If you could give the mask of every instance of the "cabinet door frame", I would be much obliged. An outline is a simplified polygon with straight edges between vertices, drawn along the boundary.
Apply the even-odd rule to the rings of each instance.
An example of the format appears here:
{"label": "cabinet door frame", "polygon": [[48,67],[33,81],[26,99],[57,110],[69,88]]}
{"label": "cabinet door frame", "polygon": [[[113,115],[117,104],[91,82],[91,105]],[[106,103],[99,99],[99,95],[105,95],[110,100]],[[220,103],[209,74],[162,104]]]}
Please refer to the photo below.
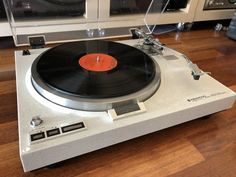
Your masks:
{"label": "cabinet door frame", "polygon": [[202,21],[215,20],[219,20],[228,19],[232,18],[233,14],[235,11],[235,9],[224,9],[208,10],[204,10],[205,0],[198,0],[198,5],[197,3],[194,19],[194,21]]}
{"label": "cabinet door frame", "polygon": [[[110,16],[110,0],[98,0],[98,9],[99,7],[98,14],[98,21],[100,22],[100,26],[105,28],[116,27],[125,27],[140,26],[145,24],[144,22],[144,18],[145,14],[132,14],[124,15]],[[183,22],[193,22],[195,13],[195,8],[197,7],[198,1],[199,0],[188,0],[188,3],[186,8],[178,10],[179,11],[173,12],[166,12],[162,14],[154,13],[153,14],[149,14],[148,20],[152,25],[155,24],[167,24]]]}

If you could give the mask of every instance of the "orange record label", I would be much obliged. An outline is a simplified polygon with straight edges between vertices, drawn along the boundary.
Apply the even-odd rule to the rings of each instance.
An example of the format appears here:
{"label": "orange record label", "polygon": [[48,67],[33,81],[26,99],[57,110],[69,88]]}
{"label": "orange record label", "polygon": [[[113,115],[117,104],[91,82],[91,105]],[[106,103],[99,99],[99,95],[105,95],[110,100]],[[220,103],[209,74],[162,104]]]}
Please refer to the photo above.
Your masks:
{"label": "orange record label", "polygon": [[79,65],[83,68],[90,71],[101,72],[107,71],[111,70],[117,66],[117,60],[113,57],[109,55],[101,53],[91,53],[93,54],[89,54],[85,55],[78,60]]}

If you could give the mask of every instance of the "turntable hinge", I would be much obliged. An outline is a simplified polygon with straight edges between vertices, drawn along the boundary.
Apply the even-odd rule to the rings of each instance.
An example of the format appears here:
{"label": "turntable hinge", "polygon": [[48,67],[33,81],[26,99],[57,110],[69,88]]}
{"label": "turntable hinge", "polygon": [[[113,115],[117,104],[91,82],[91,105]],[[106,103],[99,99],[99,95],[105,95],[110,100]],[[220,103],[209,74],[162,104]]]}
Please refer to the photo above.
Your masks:
{"label": "turntable hinge", "polygon": [[40,48],[44,48],[45,44],[45,36],[44,35],[41,35],[37,36],[29,36],[28,39],[30,46],[34,49]]}

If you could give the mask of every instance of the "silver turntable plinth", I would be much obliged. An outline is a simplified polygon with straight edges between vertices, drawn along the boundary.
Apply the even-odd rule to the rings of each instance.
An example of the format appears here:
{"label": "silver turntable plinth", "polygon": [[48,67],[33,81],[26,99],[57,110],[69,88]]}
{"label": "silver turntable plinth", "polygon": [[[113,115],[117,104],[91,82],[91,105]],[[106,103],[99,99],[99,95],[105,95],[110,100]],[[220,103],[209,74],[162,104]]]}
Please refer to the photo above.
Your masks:
{"label": "silver turntable plinth", "polygon": [[[31,50],[31,55],[26,56],[22,56],[22,50],[15,53],[18,111],[20,155],[24,171],[30,171],[36,169],[67,159],[121,142],[185,122],[224,110],[231,108],[236,98],[235,93],[211,77],[207,74],[202,75],[199,80],[194,80],[191,74],[191,71],[186,60],[182,54],[165,47],[161,55],[153,56],[154,60],[159,64],[161,72],[161,83],[159,89],[149,98],[140,104],[145,111],[139,111],[134,114],[129,112],[124,114],[118,119],[114,119],[109,113],[109,111],[84,111],[67,108],[49,101],[40,95],[32,86],[30,69],[33,62],[41,53],[48,49],[41,49]],[[120,42],[125,44],[133,46],[138,42],[134,40]]]}

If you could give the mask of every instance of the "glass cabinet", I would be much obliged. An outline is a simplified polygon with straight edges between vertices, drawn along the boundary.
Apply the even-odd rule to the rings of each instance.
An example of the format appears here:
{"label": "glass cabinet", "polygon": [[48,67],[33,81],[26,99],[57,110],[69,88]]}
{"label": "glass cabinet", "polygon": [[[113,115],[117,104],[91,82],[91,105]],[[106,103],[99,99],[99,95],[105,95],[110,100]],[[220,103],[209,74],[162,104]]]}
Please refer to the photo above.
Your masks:
{"label": "glass cabinet", "polygon": [[[196,5],[197,1],[183,0],[3,0],[7,13],[8,19],[16,45],[27,45],[29,41],[29,36],[33,36],[44,35],[47,43],[66,41],[81,40],[89,38],[112,37],[116,36],[129,35],[128,28],[145,25],[145,19],[148,19],[148,23],[149,25],[158,24],[163,24],[183,22],[191,22],[194,16],[194,5]],[[146,13],[148,10],[148,18]]]}
{"label": "glass cabinet", "polygon": [[151,24],[166,24],[184,22],[192,22],[193,18],[194,18],[195,8],[197,5],[197,0],[99,0],[98,6],[99,8],[98,15],[99,13],[99,21],[104,23],[101,24],[104,28],[109,27],[132,26],[144,25],[145,14],[149,7],[150,3],[152,4],[149,15],[149,19]]}

